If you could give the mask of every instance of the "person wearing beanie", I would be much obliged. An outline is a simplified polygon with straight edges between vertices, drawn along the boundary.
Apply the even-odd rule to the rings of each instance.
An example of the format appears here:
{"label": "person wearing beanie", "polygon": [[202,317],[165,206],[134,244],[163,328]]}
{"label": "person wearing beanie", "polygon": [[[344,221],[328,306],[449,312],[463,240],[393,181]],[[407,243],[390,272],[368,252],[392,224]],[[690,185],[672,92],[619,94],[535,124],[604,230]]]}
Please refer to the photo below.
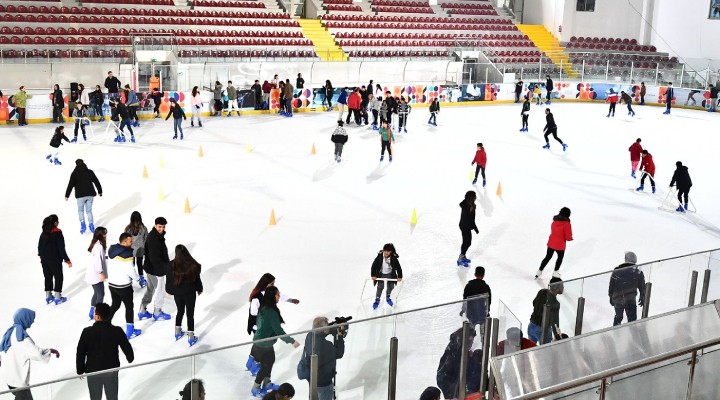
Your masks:
{"label": "person wearing beanie", "polygon": [[681,212],[686,212],[688,209],[688,201],[689,191],[692,186],[692,181],[689,175],[687,166],[683,166],[682,161],[676,161],[676,167],[669,187],[677,186],[677,197],[680,204],[676,211]]}
{"label": "person wearing beanie", "polygon": [[641,159],[641,155],[643,150],[641,143],[641,138],[638,138],[629,148],[631,163],[631,176],[636,179],[636,171]]}
{"label": "person wearing beanie", "polygon": [[650,181],[652,189],[652,194],[656,191],[654,178],[655,170],[655,166],[652,155],[646,150],[642,150],[642,159],[641,164],[640,171],[643,172],[640,182],[640,186],[635,191],[643,191],[645,178],[648,177]]}
{"label": "person wearing beanie", "polygon": [[[613,326],[619,325],[622,321],[624,312],[627,317],[627,322],[631,322],[637,320],[637,305],[643,306],[645,295],[645,280],[644,273],[636,267],[637,257],[634,252],[625,252],[625,262],[616,267],[610,278],[608,294],[610,298],[610,304],[615,308],[615,314]],[[639,292],[639,298],[635,303]]]}
{"label": "person wearing beanie", "polygon": [[441,398],[441,390],[436,387],[431,386],[426,388],[421,395],[419,400],[440,400]]}
{"label": "person wearing beanie", "polygon": [[560,211],[558,215],[554,216],[551,228],[551,233],[547,245],[547,250],[545,258],[541,262],[540,268],[535,275],[535,279],[541,276],[544,269],[552,257],[553,253],[557,253],[557,257],[553,277],[560,277],[559,270],[563,260],[566,247],[566,242],[573,240],[571,223],[570,219],[571,211],[568,207],[563,207]]}
{"label": "person wearing beanie", "polygon": [[402,269],[398,259],[399,257],[392,243],[387,243],[377,255],[371,266],[371,277],[373,284],[377,286],[375,300],[373,304],[373,309],[376,310],[379,306],[381,295],[385,286],[385,280],[387,280],[386,302],[391,308],[394,304],[390,297],[393,290],[396,284],[402,281],[403,275]]}
{"label": "person wearing beanie", "polygon": [[[536,344],[541,344],[542,331],[542,318],[544,309],[546,305],[550,306],[549,319],[550,327],[559,326],[560,303],[557,299],[557,295],[564,293],[564,287],[562,279],[558,277],[553,277],[548,288],[539,290],[533,301],[533,310],[528,327],[528,338]],[[543,343],[550,343],[553,337],[552,328],[543,334],[545,339]]]}

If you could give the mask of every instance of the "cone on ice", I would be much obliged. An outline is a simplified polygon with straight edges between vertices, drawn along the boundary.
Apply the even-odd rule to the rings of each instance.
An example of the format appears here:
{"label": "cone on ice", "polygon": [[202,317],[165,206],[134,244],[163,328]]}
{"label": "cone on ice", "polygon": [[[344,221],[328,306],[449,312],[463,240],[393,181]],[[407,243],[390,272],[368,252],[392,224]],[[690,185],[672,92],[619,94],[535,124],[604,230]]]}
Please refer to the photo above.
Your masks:
{"label": "cone on ice", "polygon": [[165,167],[164,161],[162,156],[160,156],[159,161],[159,168],[161,168],[161,169]]}
{"label": "cone on ice", "polygon": [[184,213],[191,213],[191,209],[189,201],[189,200],[186,196],[184,211]]}
{"label": "cone on ice", "polygon": [[274,211],[274,209],[272,209],[270,218],[269,225],[273,226],[276,225],[276,219]]}
{"label": "cone on ice", "polygon": [[498,196],[502,196],[502,189],[501,184],[499,181],[498,186],[496,191],[496,195]]}
{"label": "cone on ice", "polygon": [[474,168],[471,167],[469,178],[470,181],[474,180],[475,176],[475,173]]}
{"label": "cone on ice", "polygon": [[411,225],[416,225],[417,223],[417,215],[416,210],[414,207],[413,209],[410,221]]}
{"label": "cone on ice", "polygon": [[204,157],[204,155],[202,145],[200,145],[198,152],[198,156],[200,157]]}
{"label": "cone on ice", "polygon": [[158,199],[159,201],[163,201],[165,196],[164,195],[162,187],[162,185],[159,189],[158,195]]}
{"label": "cone on ice", "polygon": [[316,153],[316,149],[314,143],[312,145],[311,151],[311,155],[315,155]]}
{"label": "cone on ice", "polygon": [[252,152],[252,148],[250,144],[247,144],[246,147],[246,151],[247,153],[251,153]]}
{"label": "cone on ice", "polygon": [[142,173],[143,178],[148,178],[148,172],[146,166],[144,166],[143,169],[143,175]]}

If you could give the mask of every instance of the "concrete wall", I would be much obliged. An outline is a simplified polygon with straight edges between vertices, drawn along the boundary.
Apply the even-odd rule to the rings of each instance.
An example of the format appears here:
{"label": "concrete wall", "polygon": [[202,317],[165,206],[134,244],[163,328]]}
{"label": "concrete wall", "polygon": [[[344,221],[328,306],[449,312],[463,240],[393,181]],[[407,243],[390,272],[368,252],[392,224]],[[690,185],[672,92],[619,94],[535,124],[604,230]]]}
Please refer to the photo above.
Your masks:
{"label": "concrete wall", "polygon": [[652,43],[661,51],[670,53],[686,59],[705,59],[707,65],[707,59],[720,60],[720,44],[718,44],[718,36],[720,32],[720,20],[708,20],[709,0],[680,1],[668,0],[656,0],[653,18],[655,31],[650,34]]}

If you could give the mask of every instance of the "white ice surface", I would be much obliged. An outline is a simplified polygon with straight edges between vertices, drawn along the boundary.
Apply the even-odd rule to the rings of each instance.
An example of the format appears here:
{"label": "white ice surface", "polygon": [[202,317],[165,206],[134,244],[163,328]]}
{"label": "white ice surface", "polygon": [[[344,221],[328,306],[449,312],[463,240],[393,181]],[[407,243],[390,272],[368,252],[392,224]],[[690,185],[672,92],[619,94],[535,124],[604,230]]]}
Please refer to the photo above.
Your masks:
{"label": "white ice surface", "polygon": [[[153,119],[136,128],[138,143],[66,144],[61,149],[62,166],[49,165],[45,159],[54,124],[0,128],[2,140],[0,171],[3,193],[0,269],[3,273],[0,331],[10,326],[15,308],[29,307],[38,313],[30,333],[40,346],[58,348],[62,357],[47,364],[33,363],[32,383],[74,376],[74,352],[81,329],[88,325],[87,313],[92,291],[83,281],[91,235],[80,235],[74,197],[66,203],[62,197],[76,158],[83,158],[103,184],[104,196],[94,198],[95,226],[108,226],[110,243],[115,243],[133,210],[139,210],[149,228],[157,215],[168,218],[167,247],[184,243],[202,265],[205,291],[197,302],[196,331],[201,340],[192,350],[173,339],[173,321],[136,323],[144,334],[132,340],[138,363],[249,341],[245,330],[250,290],[263,272],[273,272],[280,290],[301,300],[300,305],[281,304],[287,332],[309,329],[314,316],[353,315],[356,320],[380,314],[369,309],[372,295],[363,291],[373,257],[386,241],[395,243],[406,277],[395,309],[404,310],[459,299],[472,271],[454,267],[460,244],[458,204],[470,186],[469,175],[476,142],[483,142],[488,152],[487,189],[479,189],[477,224],[481,234],[475,235],[468,255],[474,265],[484,265],[494,294],[493,313],[502,299],[526,327],[535,293],[549,278],[552,262],[541,282],[532,279],[544,254],[552,218],[563,205],[571,208],[575,241],[569,243],[561,274],[566,279],[608,270],[621,263],[624,251],[635,250],[641,262],[717,247],[720,221],[717,149],[717,114],[677,109],[665,117],[661,108],[636,106],[637,117],[606,118],[604,105],[559,103],[552,106],[561,137],[570,146],[565,154],[554,140],[549,151],[542,149],[543,107],[532,106],[529,133],[520,133],[519,105],[443,108],[436,127],[426,126],[428,111],[417,107],[410,116],[409,134],[398,134],[393,163],[378,163],[380,144],[376,131],[351,126],[341,165],[333,162],[331,136],[337,113],[303,113],[289,119],[273,116],[206,118],[204,128],[185,127],[185,141],[172,141],[172,123]],[[416,399],[424,387],[435,384],[435,371],[450,332],[460,325],[457,307],[400,318],[397,329],[401,352],[399,399]],[[347,355],[337,368],[339,389],[364,386],[367,400],[381,398],[386,391],[387,351],[395,325],[388,319],[351,329]],[[35,251],[43,217],[58,213],[74,268],[65,270],[65,305],[45,306],[42,273]],[[196,357],[195,374],[207,381],[209,399],[247,398],[252,379],[243,369],[249,348]],[[174,398],[192,372],[190,361],[175,361],[158,368],[142,368],[121,374],[122,399]],[[694,184],[691,194],[699,213],[689,218],[658,210],[678,159],[688,165]],[[639,136],[655,157],[659,194],[634,194],[627,148]],[[273,381],[294,383],[300,399],[306,397],[307,385],[297,380],[294,370],[302,351],[278,342]],[[53,399],[85,398],[84,380],[53,386]],[[35,399],[49,398],[47,389],[35,389]],[[271,210],[276,210],[277,226],[267,226]],[[165,309],[175,316],[175,305],[168,296]],[[192,207],[192,214],[182,213],[186,196]],[[414,228],[409,223],[414,207],[419,221]],[[96,135],[101,138],[104,124],[96,124]],[[124,327],[121,311],[113,322]],[[142,292],[136,287],[136,311]],[[72,124],[66,124],[67,136],[72,137]],[[499,182],[504,196],[494,195]],[[141,178],[144,164],[150,178]],[[200,144],[206,156],[197,157]],[[157,199],[161,187],[166,199]],[[314,143],[317,155],[309,154]]]}

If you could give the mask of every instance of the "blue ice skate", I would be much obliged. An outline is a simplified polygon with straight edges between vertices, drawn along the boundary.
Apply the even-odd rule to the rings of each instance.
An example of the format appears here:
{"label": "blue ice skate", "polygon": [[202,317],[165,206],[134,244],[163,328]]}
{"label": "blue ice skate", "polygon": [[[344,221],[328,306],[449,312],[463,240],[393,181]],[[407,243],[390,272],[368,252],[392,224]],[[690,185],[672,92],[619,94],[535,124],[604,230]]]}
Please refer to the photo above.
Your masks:
{"label": "blue ice skate", "polygon": [[87,229],[86,227],[86,223],[83,221],[81,222],[80,233],[83,234],[85,233]]}
{"label": "blue ice skate", "polygon": [[563,149],[563,151],[566,151],[568,146],[568,145],[563,143],[562,145]]}

